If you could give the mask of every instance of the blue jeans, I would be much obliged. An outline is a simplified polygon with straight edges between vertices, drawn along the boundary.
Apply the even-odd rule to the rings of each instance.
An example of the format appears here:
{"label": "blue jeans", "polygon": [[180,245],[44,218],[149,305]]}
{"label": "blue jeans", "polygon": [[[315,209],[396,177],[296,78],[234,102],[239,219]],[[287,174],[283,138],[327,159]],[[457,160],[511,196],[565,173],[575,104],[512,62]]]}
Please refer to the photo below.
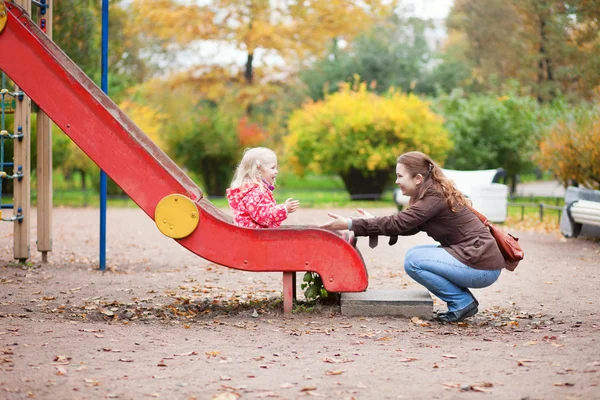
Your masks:
{"label": "blue jeans", "polygon": [[472,268],[462,263],[445,250],[437,245],[423,245],[410,248],[406,253],[404,266],[408,275],[416,281],[424,286],[436,296],[447,303],[449,312],[460,310],[468,306],[475,300],[468,288],[484,288],[494,283],[499,277],[501,270],[481,270]]}

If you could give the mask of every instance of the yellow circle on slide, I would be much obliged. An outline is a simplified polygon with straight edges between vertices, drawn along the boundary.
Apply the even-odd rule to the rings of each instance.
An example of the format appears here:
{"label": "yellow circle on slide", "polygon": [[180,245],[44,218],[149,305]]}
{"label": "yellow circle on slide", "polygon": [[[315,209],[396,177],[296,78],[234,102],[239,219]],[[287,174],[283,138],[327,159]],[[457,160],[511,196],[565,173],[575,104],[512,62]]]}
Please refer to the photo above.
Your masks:
{"label": "yellow circle on slide", "polygon": [[165,235],[172,238],[177,239],[183,238],[191,234],[197,228],[199,221],[199,213],[196,204],[186,196],[178,194],[171,194],[160,200],[155,209],[155,222],[159,230]]}

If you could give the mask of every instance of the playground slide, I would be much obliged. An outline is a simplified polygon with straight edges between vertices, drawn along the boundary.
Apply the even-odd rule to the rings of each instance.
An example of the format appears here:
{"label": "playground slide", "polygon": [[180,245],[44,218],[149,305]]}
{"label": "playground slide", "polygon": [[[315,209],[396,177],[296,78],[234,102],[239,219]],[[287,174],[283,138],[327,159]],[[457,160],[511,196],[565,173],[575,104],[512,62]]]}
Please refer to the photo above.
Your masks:
{"label": "playground slide", "polygon": [[183,235],[171,236],[183,246],[203,258],[224,266],[247,271],[311,271],[319,273],[327,290],[335,292],[354,292],[366,290],[368,283],[366,268],[359,252],[335,234],[321,229],[304,227],[256,230],[237,227],[231,223],[232,219],[205,199],[199,187],[118,108],[36,25],[20,7],[0,0],[0,68],[102,169],[121,187],[142,210],[155,221],[162,232],[170,236],[161,224],[188,217],[182,224],[192,228]]}

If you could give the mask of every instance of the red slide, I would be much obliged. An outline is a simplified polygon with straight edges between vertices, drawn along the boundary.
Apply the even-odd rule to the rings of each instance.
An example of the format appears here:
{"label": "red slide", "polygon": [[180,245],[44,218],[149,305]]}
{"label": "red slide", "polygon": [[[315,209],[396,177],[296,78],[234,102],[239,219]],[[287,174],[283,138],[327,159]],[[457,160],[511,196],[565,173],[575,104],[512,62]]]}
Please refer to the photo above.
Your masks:
{"label": "red slide", "polygon": [[[201,257],[224,266],[247,271],[311,271],[319,273],[327,290],[334,292],[354,292],[367,290],[368,278],[363,259],[358,251],[335,234],[318,228],[302,227],[256,230],[237,227],[231,223],[231,218],[207,201],[197,185],[118,108],[36,25],[20,7],[0,0],[0,68],[103,170],[117,183],[146,214],[156,221],[160,231],[162,223],[169,224],[162,216],[163,209],[170,213],[177,204],[188,202],[193,208],[191,214],[197,224],[183,237],[176,239],[180,244]],[[173,204],[173,197],[177,197],[180,201]],[[172,200],[161,203],[167,196]],[[183,211],[189,217],[189,208]]]}

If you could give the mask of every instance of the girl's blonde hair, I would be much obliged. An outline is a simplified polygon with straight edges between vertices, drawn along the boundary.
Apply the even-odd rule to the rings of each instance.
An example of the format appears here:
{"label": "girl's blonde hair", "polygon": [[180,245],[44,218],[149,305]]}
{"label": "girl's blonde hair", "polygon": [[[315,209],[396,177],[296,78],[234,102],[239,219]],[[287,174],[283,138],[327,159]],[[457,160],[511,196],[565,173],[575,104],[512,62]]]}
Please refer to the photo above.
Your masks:
{"label": "girl's blonde hair", "polygon": [[450,209],[455,213],[458,209],[468,205],[468,201],[462,193],[454,185],[452,181],[445,177],[440,167],[429,157],[421,152],[414,151],[403,154],[398,157],[397,163],[403,165],[412,177],[421,174],[424,179],[423,183],[415,196],[412,196],[409,202],[411,204],[422,198],[426,189],[432,185],[436,185]]}
{"label": "girl's blonde hair", "polygon": [[256,183],[261,183],[260,174],[260,167],[268,164],[270,160],[277,158],[275,153],[270,149],[263,147],[257,147],[255,148],[249,148],[245,150],[242,159],[237,167],[232,181],[230,187],[233,188],[237,188]]}

